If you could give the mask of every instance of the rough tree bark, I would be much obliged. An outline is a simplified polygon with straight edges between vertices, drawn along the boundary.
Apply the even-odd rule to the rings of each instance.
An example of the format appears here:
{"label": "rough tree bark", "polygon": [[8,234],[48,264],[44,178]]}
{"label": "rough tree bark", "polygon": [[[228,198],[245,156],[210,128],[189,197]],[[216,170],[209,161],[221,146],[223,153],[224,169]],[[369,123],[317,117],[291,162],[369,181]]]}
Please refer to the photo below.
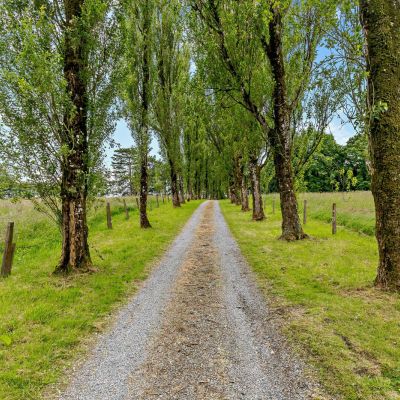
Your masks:
{"label": "rough tree bark", "polygon": [[179,182],[179,199],[181,204],[185,204],[186,203],[185,198],[184,185],[184,181],[182,175],[179,175],[178,184]]}
{"label": "rough tree bark", "polygon": [[275,170],[280,192],[282,219],[282,232],[281,239],[290,241],[303,239],[307,237],[303,231],[298,213],[296,197],[294,187],[294,180],[291,162],[290,112],[288,102],[282,40],[283,31],[281,10],[279,6],[271,6],[272,17],[269,23],[269,43],[265,44],[266,52],[270,62],[274,79],[274,88],[273,92],[274,106],[274,128],[270,130],[269,137],[270,143],[273,150]]}
{"label": "rough tree bark", "polygon": [[252,218],[256,221],[260,221],[265,219],[265,214],[264,214],[262,197],[261,188],[261,169],[258,163],[258,159],[250,158],[249,164],[251,180],[252,191],[253,209]]}
{"label": "rough tree bark", "polygon": [[241,157],[235,157],[234,160],[234,181],[235,201],[235,205],[241,205],[242,199],[241,192],[242,176],[241,172],[240,161]]}
{"label": "rough tree bark", "polygon": [[145,229],[151,227],[147,214],[147,208],[148,186],[148,168],[147,151],[141,158],[140,189],[140,205],[139,209],[140,217],[140,227]]}
{"label": "rough tree bark", "polygon": [[379,263],[378,272],[375,282],[381,288],[400,291],[400,45],[400,1],[388,0],[360,0],[360,6],[361,20],[367,42],[368,82],[368,98],[371,109],[370,128],[370,143],[372,167],[372,190],[375,202],[376,216],[376,235],[379,252]]}
{"label": "rough tree bark", "polygon": [[179,198],[179,190],[178,177],[176,168],[175,163],[172,159],[169,159],[170,169],[171,187],[171,191],[172,203],[173,207],[179,207],[181,206]]}
{"label": "rough tree bark", "polygon": [[66,21],[64,59],[64,74],[67,84],[67,89],[73,108],[66,111],[64,119],[64,130],[61,135],[62,145],[68,150],[63,157],[61,165],[62,173],[61,189],[62,211],[61,223],[62,237],[62,255],[55,272],[67,273],[71,270],[85,270],[90,269],[91,261],[88,243],[88,231],[86,211],[86,204],[88,189],[89,158],[88,151],[87,117],[88,109],[87,89],[84,74],[87,65],[87,57],[85,53],[85,35],[80,24],[80,20],[82,13],[83,0],[65,0],[65,17]]}
{"label": "rough tree bark", "polygon": [[244,173],[244,166],[242,166],[241,169],[241,210],[242,212],[246,212],[250,211],[249,204],[248,194],[247,187],[246,177]]}

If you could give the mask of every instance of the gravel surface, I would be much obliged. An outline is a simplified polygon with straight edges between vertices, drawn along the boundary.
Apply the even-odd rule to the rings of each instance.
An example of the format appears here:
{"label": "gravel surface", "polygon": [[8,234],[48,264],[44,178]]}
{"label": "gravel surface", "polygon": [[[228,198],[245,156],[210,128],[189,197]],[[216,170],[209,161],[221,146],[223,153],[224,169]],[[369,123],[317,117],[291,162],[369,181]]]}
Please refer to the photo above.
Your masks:
{"label": "gravel surface", "polygon": [[303,366],[291,353],[282,337],[249,269],[228,229],[217,202],[208,201],[200,206],[141,290],[120,313],[110,331],[101,338],[86,363],[75,371],[69,387],[60,399],[111,400],[155,399],[200,400],[204,399],[293,400],[312,398],[313,386],[303,373]]}
{"label": "gravel surface", "polygon": [[65,393],[60,396],[60,400],[112,400],[127,399],[129,377],[135,369],[137,369],[146,358],[146,346],[154,333],[160,325],[162,311],[165,307],[171,294],[171,289],[178,273],[182,260],[193,240],[193,235],[202,214],[205,204],[203,203],[196,211],[153,272],[143,287],[127,306],[122,309],[110,331],[101,338],[86,363],[76,371],[72,372],[73,378]]}
{"label": "gravel surface", "polygon": [[217,202],[215,209],[216,228],[213,240],[219,252],[219,264],[222,270],[223,281],[224,302],[229,323],[234,335],[236,347],[232,349],[234,360],[232,372],[235,382],[236,399],[255,399],[292,400],[313,398],[314,385],[303,375],[303,366],[290,352],[278,328],[274,323],[275,316],[270,312],[250,270],[231,234]]}

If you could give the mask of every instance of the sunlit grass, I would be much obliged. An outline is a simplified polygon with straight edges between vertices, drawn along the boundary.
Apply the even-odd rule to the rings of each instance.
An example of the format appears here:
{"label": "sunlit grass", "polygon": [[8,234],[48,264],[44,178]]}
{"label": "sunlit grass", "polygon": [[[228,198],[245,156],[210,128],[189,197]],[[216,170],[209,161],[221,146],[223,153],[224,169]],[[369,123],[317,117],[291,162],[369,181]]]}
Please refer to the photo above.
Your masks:
{"label": "sunlit grass", "polygon": [[[373,288],[377,264],[377,249],[374,237],[358,233],[343,227],[339,227],[337,236],[332,236],[330,225],[310,217],[305,229],[313,239],[294,243],[288,243],[277,240],[280,233],[280,211],[273,215],[270,198],[267,204],[267,220],[260,223],[252,222],[249,213],[242,213],[239,208],[224,200],[221,205],[230,227],[248,261],[252,266],[273,306],[284,311],[284,330],[293,344],[312,364],[325,388],[337,398],[348,400],[361,400],[400,399],[400,299],[398,295],[385,293]],[[372,203],[363,203],[368,194],[356,194],[350,208],[339,202],[340,194],[326,195],[317,202],[319,195],[307,196],[311,206],[323,208],[336,200],[343,213],[350,215],[368,214],[365,224],[369,224],[370,212],[365,212]]]}
{"label": "sunlit grass", "polygon": [[[91,258],[99,271],[93,274],[77,275],[66,278],[51,275],[60,256],[60,235],[57,228],[47,218],[33,210],[31,204],[26,202],[14,204],[0,201],[0,232],[2,236],[7,222],[12,219],[15,223],[17,248],[11,277],[0,280],[0,400],[28,399],[40,399],[48,385],[58,381],[64,368],[73,362],[79,353],[83,351],[85,341],[94,333],[102,329],[107,315],[127,298],[127,294],[133,293],[137,287],[136,283],[146,278],[151,262],[159,257],[198,205],[198,201],[191,202],[178,209],[173,209],[170,203],[156,207],[156,201],[152,201],[149,217],[154,229],[140,230],[135,199],[131,198],[126,200],[130,211],[130,220],[126,220],[122,201],[118,199],[98,200],[89,214]],[[105,201],[111,201],[113,221],[113,230],[107,230]]]}

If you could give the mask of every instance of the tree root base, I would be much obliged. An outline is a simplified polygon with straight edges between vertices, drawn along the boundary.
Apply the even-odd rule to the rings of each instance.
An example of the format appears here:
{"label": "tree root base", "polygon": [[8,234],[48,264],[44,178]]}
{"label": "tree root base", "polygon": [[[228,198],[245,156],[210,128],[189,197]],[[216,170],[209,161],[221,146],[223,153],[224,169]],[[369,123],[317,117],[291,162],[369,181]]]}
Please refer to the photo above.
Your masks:
{"label": "tree root base", "polygon": [[282,234],[278,239],[279,240],[288,242],[292,242],[302,240],[310,239],[310,236],[304,233],[299,234],[301,235],[297,235],[290,233],[286,234]]}

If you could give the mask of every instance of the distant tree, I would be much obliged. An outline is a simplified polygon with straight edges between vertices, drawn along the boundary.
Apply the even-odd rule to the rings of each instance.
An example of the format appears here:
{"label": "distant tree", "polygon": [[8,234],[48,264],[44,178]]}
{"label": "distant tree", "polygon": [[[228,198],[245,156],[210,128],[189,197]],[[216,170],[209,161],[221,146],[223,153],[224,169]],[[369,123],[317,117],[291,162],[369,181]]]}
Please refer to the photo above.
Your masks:
{"label": "distant tree", "polygon": [[130,147],[132,148],[122,148],[116,149],[112,157],[113,190],[117,193],[126,196],[134,196],[137,192],[135,182],[137,180],[138,162],[138,152],[136,148]]}
{"label": "distant tree", "polygon": [[349,139],[346,145],[344,146],[345,162],[348,168],[351,168],[354,178],[356,178],[356,183],[354,187],[355,190],[370,190],[371,186],[370,163],[370,158],[368,150],[368,136],[362,133],[358,133]]}
{"label": "distant tree", "polygon": [[335,140],[333,134],[325,134],[319,147],[306,167],[303,175],[304,189],[313,192],[345,191],[354,190],[369,190],[370,186],[370,177],[368,167],[368,141],[366,135],[358,134],[348,140],[347,144],[343,146],[339,145]]}

